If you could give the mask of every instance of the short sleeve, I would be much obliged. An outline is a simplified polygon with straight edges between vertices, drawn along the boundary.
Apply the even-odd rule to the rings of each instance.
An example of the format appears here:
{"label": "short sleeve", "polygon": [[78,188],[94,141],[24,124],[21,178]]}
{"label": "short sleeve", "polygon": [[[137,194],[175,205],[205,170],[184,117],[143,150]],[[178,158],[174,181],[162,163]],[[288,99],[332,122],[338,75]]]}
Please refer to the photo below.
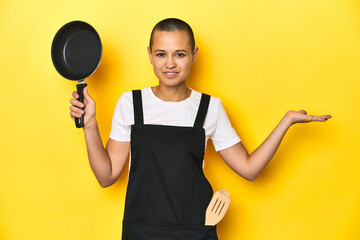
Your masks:
{"label": "short sleeve", "polygon": [[235,130],[232,126],[223,106],[221,100],[219,105],[218,112],[218,117],[215,131],[211,138],[215,149],[217,151],[223,150],[232,146],[241,141]]}
{"label": "short sleeve", "polygon": [[115,108],[113,116],[111,130],[110,135],[109,137],[114,140],[124,142],[130,142],[131,125],[133,124],[133,115],[132,96],[131,92],[126,92],[121,95],[121,96],[118,101]]}

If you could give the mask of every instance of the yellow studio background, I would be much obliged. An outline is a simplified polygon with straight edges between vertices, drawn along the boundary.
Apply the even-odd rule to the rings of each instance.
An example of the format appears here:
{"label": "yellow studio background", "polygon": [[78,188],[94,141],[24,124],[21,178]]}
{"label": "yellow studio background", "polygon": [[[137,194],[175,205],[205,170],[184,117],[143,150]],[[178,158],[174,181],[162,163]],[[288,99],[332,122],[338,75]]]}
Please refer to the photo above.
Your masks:
{"label": "yellow studio background", "polygon": [[249,152],[255,150],[269,134],[287,111],[305,109],[310,114],[330,114],[334,117],[325,123],[296,124],[290,128],[274,158],[255,182],[250,182],[236,175],[221,159],[209,141],[206,153],[205,173],[215,190],[228,189],[232,201],[226,216],[218,226],[219,239],[268,240],[337,239],[360,240],[360,156],[359,151],[360,91],[360,2],[356,0],[294,0],[180,1],[83,1],[40,1],[1,0],[0,5],[0,105],[1,109],[0,146],[0,240],[121,239],[122,218],[127,180],[127,168],[114,186],[104,189],[99,186],[89,166],[83,132],[75,127],[69,115],[69,100],[76,84],[61,77],[52,65],[50,50],[53,37],[59,28],[69,21],[80,20],[88,22],[99,32],[103,45],[103,56],[99,68],[87,81],[90,93],[97,103],[97,116],[104,144],[108,139],[113,111],[118,98],[123,92],[157,84],[146,50],[152,27],[159,21],[168,17],[182,18],[192,26],[200,50],[187,86],[220,98],[233,125]]}

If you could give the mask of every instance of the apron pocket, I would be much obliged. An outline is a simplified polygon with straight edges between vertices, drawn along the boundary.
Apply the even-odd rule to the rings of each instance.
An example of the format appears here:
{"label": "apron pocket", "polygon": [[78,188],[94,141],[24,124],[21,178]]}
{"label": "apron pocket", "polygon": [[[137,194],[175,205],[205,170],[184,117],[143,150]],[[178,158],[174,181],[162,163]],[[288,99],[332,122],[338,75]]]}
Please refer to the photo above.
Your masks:
{"label": "apron pocket", "polygon": [[122,240],[218,240],[216,232],[216,226],[189,225],[184,226],[180,225],[170,226],[162,226],[154,225],[139,223],[131,223],[123,221],[123,229]]}

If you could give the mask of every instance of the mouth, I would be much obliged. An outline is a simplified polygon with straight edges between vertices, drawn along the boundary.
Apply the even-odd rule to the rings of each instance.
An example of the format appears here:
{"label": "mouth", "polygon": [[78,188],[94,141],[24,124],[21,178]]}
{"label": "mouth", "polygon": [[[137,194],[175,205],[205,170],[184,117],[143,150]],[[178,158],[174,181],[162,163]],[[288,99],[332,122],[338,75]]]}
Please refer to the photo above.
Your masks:
{"label": "mouth", "polygon": [[165,75],[166,76],[169,78],[173,78],[179,73],[177,72],[163,72]]}

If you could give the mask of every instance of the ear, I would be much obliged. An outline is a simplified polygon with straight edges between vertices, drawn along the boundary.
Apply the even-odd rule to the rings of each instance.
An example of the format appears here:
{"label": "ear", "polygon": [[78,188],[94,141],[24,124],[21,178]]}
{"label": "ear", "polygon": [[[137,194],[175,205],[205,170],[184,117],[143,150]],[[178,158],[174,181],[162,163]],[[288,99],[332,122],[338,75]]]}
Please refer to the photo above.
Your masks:
{"label": "ear", "polygon": [[198,53],[198,47],[195,47],[195,48],[192,54],[192,63],[195,61]]}
{"label": "ear", "polygon": [[152,65],[152,53],[150,47],[147,47],[149,58]]}

